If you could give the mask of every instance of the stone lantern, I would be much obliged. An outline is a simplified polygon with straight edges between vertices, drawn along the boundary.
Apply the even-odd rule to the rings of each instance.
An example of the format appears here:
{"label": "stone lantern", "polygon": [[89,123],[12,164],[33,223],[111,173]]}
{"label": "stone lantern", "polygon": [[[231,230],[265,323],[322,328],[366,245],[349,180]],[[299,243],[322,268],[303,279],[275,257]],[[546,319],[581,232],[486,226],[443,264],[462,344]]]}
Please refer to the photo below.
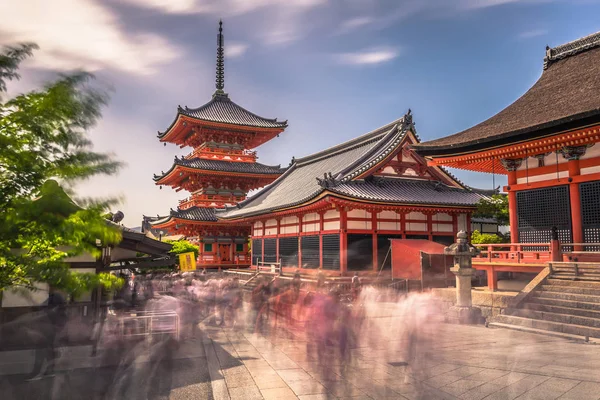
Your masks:
{"label": "stone lantern", "polygon": [[447,318],[449,322],[467,323],[478,323],[482,321],[481,310],[477,308],[472,308],[471,285],[471,280],[475,271],[472,267],[472,258],[479,254],[480,250],[470,245],[467,240],[467,233],[461,230],[457,235],[457,242],[444,249],[444,254],[454,256],[454,266],[449,270],[456,275],[456,305],[450,308],[448,314]]}

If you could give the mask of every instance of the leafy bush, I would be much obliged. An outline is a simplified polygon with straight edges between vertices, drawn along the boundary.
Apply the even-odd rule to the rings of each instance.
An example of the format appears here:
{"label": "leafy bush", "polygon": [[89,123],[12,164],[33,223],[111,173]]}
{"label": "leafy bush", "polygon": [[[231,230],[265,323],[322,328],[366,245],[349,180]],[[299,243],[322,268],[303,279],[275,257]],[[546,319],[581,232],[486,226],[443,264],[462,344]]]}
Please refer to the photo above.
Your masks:
{"label": "leafy bush", "polygon": [[495,234],[483,234],[476,230],[472,233],[471,242],[473,244],[494,244],[505,243],[508,241],[505,237]]}
{"label": "leafy bush", "polygon": [[197,259],[199,252],[199,246],[193,244],[188,241],[184,240],[181,240],[177,241],[167,241],[173,245],[171,252],[171,253],[176,254],[181,254],[190,252],[194,252],[194,255],[196,259]]}

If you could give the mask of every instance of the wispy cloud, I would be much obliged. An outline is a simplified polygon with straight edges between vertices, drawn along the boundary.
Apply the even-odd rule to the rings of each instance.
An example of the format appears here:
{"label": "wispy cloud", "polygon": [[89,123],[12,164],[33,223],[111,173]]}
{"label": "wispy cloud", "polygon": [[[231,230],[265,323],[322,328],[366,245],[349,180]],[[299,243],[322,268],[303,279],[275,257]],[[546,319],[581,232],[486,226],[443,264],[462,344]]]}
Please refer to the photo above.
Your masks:
{"label": "wispy cloud", "polygon": [[83,68],[89,70],[112,68],[138,74],[146,75],[154,73],[158,64],[166,63],[179,56],[178,48],[159,35],[148,33],[134,34],[123,31],[115,14],[93,0],[54,0],[50,2],[41,2],[33,0],[23,0],[19,2],[0,2],[0,15],[4,16],[0,32],[0,44],[28,41],[37,43],[41,49],[33,60],[37,67],[49,69],[66,69]]}
{"label": "wispy cloud", "polygon": [[522,39],[535,38],[533,37],[543,36],[549,33],[548,30],[544,29],[536,29],[538,30],[533,30],[521,32],[518,36]]}
{"label": "wispy cloud", "polygon": [[351,32],[361,27],[371,24],[375,20],[371,17],[357,17],[350,19],[346,20],[341,23],[337,32],[339,34],[343,34]]}
{"label": "wispy cloud", "polygon": [[225,53],[226,57],[230,58],[234,58],[242,56],[247,50],[249,46],[245,43],[237,42],[225,42]]}
{"label": "wispy cloud", "polygon": [[465,0],[463,5],[467,8],[475,9],[478,8],[484,8],[497,6],[506,4],[523,2],[528,0]]}
{"label": "wispy cloud", "polygon": [[374,65],[388,62],[396,58],[400,55],[400,51],[398,49],[386,47],[381,47],[379,48],[366,49],[361,51],[355,52],[337,54],[335,57],[340,63],[351,65]]}

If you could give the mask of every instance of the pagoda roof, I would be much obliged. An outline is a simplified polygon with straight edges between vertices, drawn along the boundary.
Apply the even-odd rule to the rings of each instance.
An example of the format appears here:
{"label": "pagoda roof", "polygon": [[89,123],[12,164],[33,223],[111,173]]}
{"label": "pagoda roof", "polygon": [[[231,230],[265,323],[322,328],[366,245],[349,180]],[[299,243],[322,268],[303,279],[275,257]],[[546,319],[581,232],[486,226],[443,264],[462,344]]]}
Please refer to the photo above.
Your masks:
{"label": "pagoda roof", "polygon": [[538,80],[526,93],[513,103],[489,119],[464,131],[445,137],[414,145],[414,149],[420,154],[425,156],[446,155],[472,152],[495,146],[531,139],[581,127],[600,122],[600,46],[600,32],[553,48],[547,48],[542,75]]}
{"label": "pagoda roof", "polygon": [[175,219],[194,221],[207,222],[217,222],[217,219],[215,215],[215,208],[197,207],[191,207],[183,210],[175,210],[171,209],[169,215],[161,218],[149,221],[152,226],[157,225],[161,225]]}
{"label": "pagoda roof", "polygon": [[154,180],[159,181],[168,175],[178,166],[186,167],[203,171],[228,172],[238,174],[279,175],[283,174],[286,170],[286,168],[281,168],[280,165],[274,166],[270,166],[254,162],[242,162],[196,158],[189,159],[176,157],[173,166],[167,171],[159,175],[154,174]]}
{"label": "pagoda roof", "polygon": [[165,132],[159,132],[158,137],[163,138],[175,124],[181,115],[192,118],[196,120],[217,123],[257,128],[270,128],[285,129],[287,126],[287,121],[277,121],[277,119],[270,119],[259,116],[249,111],[232,101],[227,94],[219,90],[217,90],[209,102],[197,108],[191,108],[179,106],[176,118]]}
{"label": "pagoda roof", "polygon": [[[216,216],[220,219],[242,218],[259,215],[291,207],[298,206],[326,193],[343,195],[359,199],[365,199],[389,202],[411,202],[443,204],[456,204],[473,206],[481,196],[476,194],[457,183],[457,190],[441,184],[434,188],[435,184],[424,181],[411,185],[415,179],[380,178],[371,176],[381,165],[400,151],[403,140],[409,132],[414,133],[411,114],[407,115],[380,128],[352,140],[303,158],[292,160],[292,164],[283,175],[252,197],[241,202],[237,206],[217,211]],[[419,189],[416,194],[400,193],[404,191],[412,191]],[[358,183],[365,175],[369,175],[362,183]]]}

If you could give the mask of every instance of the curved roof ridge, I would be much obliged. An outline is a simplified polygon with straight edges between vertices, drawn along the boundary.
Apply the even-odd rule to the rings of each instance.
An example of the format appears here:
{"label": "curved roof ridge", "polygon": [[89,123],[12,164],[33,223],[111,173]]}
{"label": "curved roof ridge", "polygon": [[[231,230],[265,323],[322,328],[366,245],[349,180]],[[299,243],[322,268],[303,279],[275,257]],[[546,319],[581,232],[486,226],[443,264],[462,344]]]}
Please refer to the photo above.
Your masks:
{"label": "curved roof ridge", "polygon": [[341,171],[337,172],[336,178],[343,181],[352,178],[356,173],[355,169],[362,164],[363,166],[370,169],[373,158],[378,158],[382,152],[385,154],[387,149],[389,154],[390,146],[389,141],[393,138],[398,136],[398,132],[402,137],[407,129],[399,129],[398,124],[395,124],[380,140],[380,142],[360,158]]}
{"label": "curved roof ridge", "polygon": [[[266,118],[254,113],[239,105],[229,98],[229,94],[215,92],[211,100],[204,104],[196,108],[192,108],[186,107],[179,110],[182,114],[190,117],[204,119],[200,116],[193,114],[199,114],[203,111],[208,109],[211,106],[217,103],[228,103],[243,113],[245,113],[261,121],[274,125],[276,126],[264,126],[267,127],[282,127],[287,126],[287,120],[283,121],[277,121],[277,118]],[[212,119],[206,119],[210,121],[216,120],[217,118]],[[232,122],[221,121],[224,123],[230,123]]]}
{"label": "curved roof ridge", "polygon": [[366,144],[388,133],[395,126],[403,122],[404,116],[367,133],[355,138],[342,143],[309,155],[296,159],[296,163],[304,164],[317,161],[325,157],[333,155],[350,150],[364,144]]}
{"label": "curved roof ridge", "polygon": [[221,162],[230,164],[243,165],[255,165],[267,168],[278,169],[287,169],[281,167],[281,164],[275,165],[270,165],[264,164],[257,162],[249,162],[229,160],[218,160],[207,158],[196,157],[190,158],[178,158],[176,155],[174,162],[174,164],[185,166],[187,164],[193,163],[194,161]]}
{"label": "curved roof ridge", "polygon": [[547,69],[553,62],[582,52],[600,46],[600,32],[596,32],[586,36],[557,46],[553,48],[546,46],[546,56],[544,59],[544,69]]}

